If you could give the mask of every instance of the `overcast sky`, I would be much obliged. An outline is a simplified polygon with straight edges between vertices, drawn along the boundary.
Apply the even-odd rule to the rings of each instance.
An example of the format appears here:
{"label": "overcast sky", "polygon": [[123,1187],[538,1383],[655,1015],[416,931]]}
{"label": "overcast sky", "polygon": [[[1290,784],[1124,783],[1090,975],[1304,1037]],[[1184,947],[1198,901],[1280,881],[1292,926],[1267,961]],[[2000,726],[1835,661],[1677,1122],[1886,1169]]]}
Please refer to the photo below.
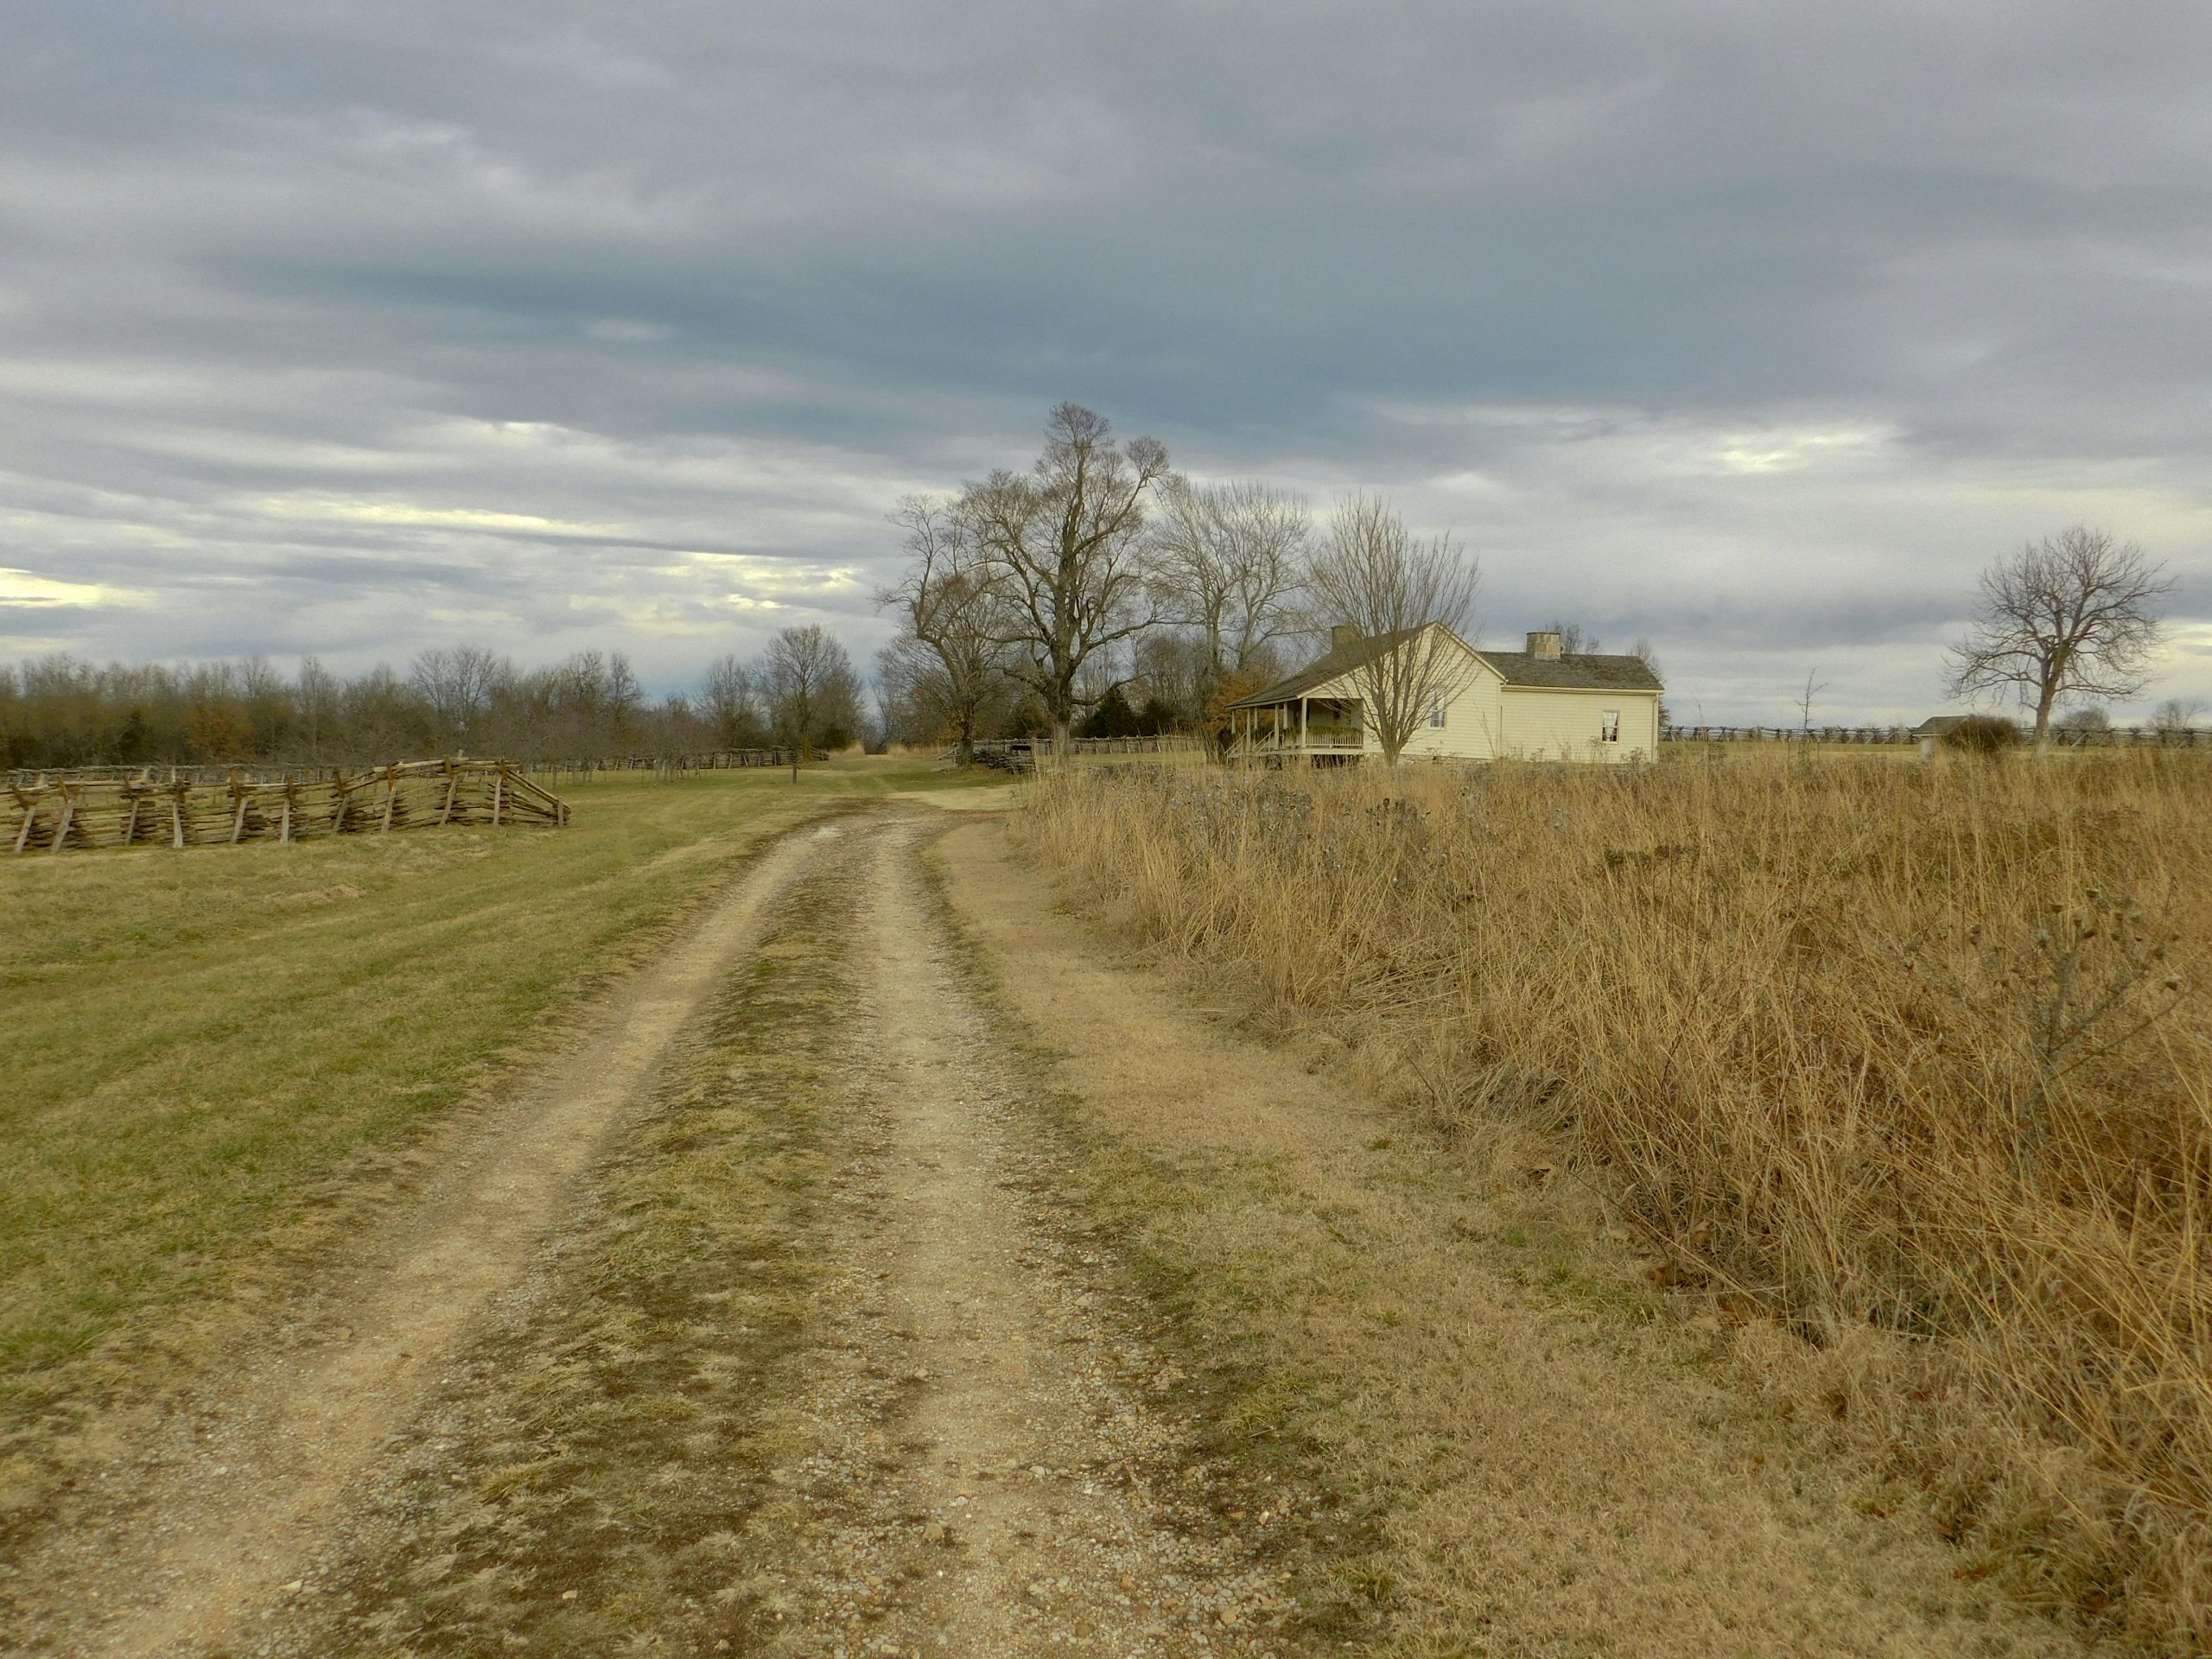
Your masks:
{"label": "overcast sky", "polygon": [[1990,558],[2077,520],[2140,541],[2181,578],[2160,697],[2212,690],[2212,5],[2173,3],[671,3],[15,0],[0,52],[0,659],[61,650],[101,659],[314,652],[347,671],[463,640],[541,663],[588,645],[626,648],[657,690],[794,621],[828,620],[863,660],[886,633],[870,595],[896,561],[895,500],[1033,456],[1050,404],[1084,402],[1202,476],[1261,475],[1328,501],[1355,486],[1387,493],[1423,531],[1453,531],[1483,562],[1484,637],[1502,645],[1557,616],[1660,651],[1679,718],[1780,720],[1808,671],[1827,683],[1816,718],[1915,718],[1940,706],[1938,660]]}

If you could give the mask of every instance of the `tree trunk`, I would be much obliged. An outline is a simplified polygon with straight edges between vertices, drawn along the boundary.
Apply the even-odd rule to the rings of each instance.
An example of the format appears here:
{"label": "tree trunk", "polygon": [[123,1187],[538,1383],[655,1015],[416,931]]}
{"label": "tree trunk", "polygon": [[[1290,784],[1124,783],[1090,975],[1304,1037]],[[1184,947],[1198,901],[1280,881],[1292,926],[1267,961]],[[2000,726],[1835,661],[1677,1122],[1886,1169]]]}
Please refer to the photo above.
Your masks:
{"label": "tree trunk", "polygon": [[2050,718],[2056,691],[2056,684],[2047,683],[2041,688],[2035,714],[2032,738],[2033,748],[2037,754],[2048,753],[2050,745]]}

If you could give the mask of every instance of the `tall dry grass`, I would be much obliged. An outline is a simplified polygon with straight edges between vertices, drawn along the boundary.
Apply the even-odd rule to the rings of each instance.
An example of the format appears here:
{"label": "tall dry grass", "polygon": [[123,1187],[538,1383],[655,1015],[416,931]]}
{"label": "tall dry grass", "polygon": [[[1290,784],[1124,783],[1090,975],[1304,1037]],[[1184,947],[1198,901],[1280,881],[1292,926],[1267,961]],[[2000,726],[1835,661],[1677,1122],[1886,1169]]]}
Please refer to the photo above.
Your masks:
{"label": "tall dry grass", "polygon": [[2024,1596],[2096,1617],[2151,1648],[2212,1647],[2212,1306],[2204,1267],[2212,1196],[2212,767],[2190,756],[2121,753],[2012,763],[1734,760],[1642,769],[1421,768],[1313,776],[1067,772],[1039,781],[1026,830],[1035,849],[1136,929],[1188,957],[1227,965],[1281,1004],[1394,1051],[1418,1096],[1448,1125],[1516,1124],[1546,1135],[1653,1240],[1667,1278],[1704,1289],[1735,1316],[1770,1314],[1848,1363],[1827,1406],[1877,1433],[1950,1535],[1981,1545]]}

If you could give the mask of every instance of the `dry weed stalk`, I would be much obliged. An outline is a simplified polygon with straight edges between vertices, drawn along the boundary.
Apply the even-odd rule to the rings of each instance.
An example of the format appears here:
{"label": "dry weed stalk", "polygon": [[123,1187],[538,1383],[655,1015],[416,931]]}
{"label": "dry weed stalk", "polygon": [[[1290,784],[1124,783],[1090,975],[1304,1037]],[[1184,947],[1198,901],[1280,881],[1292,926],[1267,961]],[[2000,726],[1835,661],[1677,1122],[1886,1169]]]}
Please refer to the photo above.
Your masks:
{"label": "dry weed stalk", "polygon": [[1539,1129],[1676,1250],[1680,1275],[1740,1290],[1833,1354],[1878,1353],[1833,1408],[1872,1418],[1950,1533],[1999,1551],[2024,1594],[2106,1618],[2150,1646],[2212,1644],[2212,1309],[2203,1259],[2212,1198],[2212,1016],[2202,966],[2212,929],[2212,769],[2186,754],[2121,753],[2055,765],[1683,764],[1643,769],[1372,770],[1313,777],[1072,772],[1039,784],[1027,824],[1037,850],[1137,929],[1192,958],[1232,965],[1282,1005],[1428,1058],[1408,1070],[1438,1116],[1456,1125],[1502,1120]]}

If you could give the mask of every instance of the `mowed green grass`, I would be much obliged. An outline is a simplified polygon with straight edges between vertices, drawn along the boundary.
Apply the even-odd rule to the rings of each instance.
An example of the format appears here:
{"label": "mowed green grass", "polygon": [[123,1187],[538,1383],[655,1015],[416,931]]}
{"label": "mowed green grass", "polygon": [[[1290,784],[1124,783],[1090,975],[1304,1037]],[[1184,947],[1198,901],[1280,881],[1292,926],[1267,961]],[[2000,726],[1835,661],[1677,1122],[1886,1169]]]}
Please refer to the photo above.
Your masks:
{"label": "mowed green grass", "polygon": [[0,859],[0,1421],[69,1393],[73,1363],[123,1330],[151,1326],[178,1298],[215,1292],[289,1219],[368,1179],[499,1068],[557,1041],[557,1012],[602,976],[651,953],[655,939],[770,836],[859,797],[958,784],[928,762],[851,761],[810,769],[796,785],[788,772],[734,772],[667,783],[624,779],[566,787],[573,822],[563,830],[460,828],[309,842]]}

